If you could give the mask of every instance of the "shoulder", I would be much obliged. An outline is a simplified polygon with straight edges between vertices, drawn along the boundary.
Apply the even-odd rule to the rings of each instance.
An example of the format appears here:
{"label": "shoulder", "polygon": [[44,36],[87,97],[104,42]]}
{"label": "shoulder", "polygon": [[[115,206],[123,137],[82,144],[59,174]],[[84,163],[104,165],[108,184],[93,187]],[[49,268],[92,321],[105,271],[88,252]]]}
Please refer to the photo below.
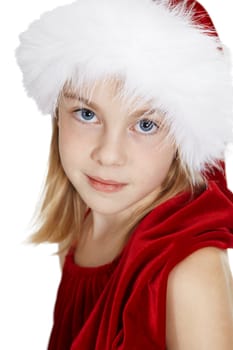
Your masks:
{"label": "shoulder", "polygon": [[182,261],[172,270],[168,277],[167,294],[166,329],[168,350],[184,350],[192,348],[194,350],[210,349],[214,350],[221,349],[228,350],[232,349],[233,339],[233,284],[232,275],[228,260],[227,251],[212,247],[208,247],[197,250]]}

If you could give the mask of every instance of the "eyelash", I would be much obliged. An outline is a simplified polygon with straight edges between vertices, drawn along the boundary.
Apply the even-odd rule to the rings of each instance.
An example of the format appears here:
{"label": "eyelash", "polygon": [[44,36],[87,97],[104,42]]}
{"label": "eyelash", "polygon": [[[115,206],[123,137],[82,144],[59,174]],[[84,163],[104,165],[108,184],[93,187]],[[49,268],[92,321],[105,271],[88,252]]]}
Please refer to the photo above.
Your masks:
{"label": "eyelash", "polygon": [[[145,121],[154,124],[155,127],[156,125],[157,130],[155,132],[151,133],[145,132],[146,133],[140,132],[138,132],[144,136],[151,136],[155,134],[158,131],[159,127],[158,123],[153,119],[146,118],[142,118],[138,120],[136,124],[140,123],[141,121]],[[89,112],[96,116],[94,112],[89,109],[85,108],[79,108],[81,109],[77,109],[72,112],[76,115],[81,112],[84,111]],[[85,120],[85,119],[83,120],[79,119],[80,117],[78,119],[76,118],[78,121],[84,124],[92,124]],[[150,128],[149,132],[151,130]]]}

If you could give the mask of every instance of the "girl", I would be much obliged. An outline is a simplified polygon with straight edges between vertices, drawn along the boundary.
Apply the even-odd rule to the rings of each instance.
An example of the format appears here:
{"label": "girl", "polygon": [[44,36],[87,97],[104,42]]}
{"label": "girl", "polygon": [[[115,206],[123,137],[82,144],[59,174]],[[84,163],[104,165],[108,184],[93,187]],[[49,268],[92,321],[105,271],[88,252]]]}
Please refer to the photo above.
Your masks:
{"label": "girl", "polygon": [[53,131],[45,190],[38,218],[39,227],[32,237],[33,242],[40,243],[45,241],[58,243],[62,272],[54,313],[54,323],[48,345],[48,350],[114,350],[151,350],[230,350],[233,346],[233,285],[226,249],[233,248],[233,195],[227,188],[224,170],[224,151],[232,136],[232,88],[229,52],[220,41],[209,15],[198,2],[177,0],[78,0],[43,15],[21,34],[16,56],[23,73],[24,84],[28,94],[34,98],[42,112],[51,114]]}

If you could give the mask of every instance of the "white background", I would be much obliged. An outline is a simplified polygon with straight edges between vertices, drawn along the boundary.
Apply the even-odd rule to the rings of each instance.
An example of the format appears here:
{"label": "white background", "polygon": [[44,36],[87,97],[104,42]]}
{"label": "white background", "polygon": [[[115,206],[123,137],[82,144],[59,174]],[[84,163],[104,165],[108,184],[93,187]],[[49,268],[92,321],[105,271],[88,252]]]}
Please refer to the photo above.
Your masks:
{"label": "white background", "polygon": [[[12,1],[8,0],[3,3],[0,10],[0,28],[1,44],[0,65],[1,113],[0,136],[0,156],[1,176],[0,180],[1,232],[0,259],[0,327],[1,331],[0,342],[0,348],[6,350],[18,349],[29,350],[41,350],[46,348],[52,322],[53,307],[60,276],[58,260],[51,254],[56,251],[56,246],[46,245],[35,247],[23,243],[29,233],[29,224],[42,188],[42,184],[46,171],[51,129],[50,117],[41,115],[33,101],[27,97],[23,90],[21,82],[21,74],[15,62],[14,55],[14,50],[18,43],[18,34],[26,29],[27,25],[45,11],[66,3],[62,0],[46,0],[34,1],[28,0]],[[201,0],[202,4],[206,7],[212,17],[223,42],[233,50],[233,41],[232,2],[228,0]],[[233,191],[233,151],[227,155],[227,173],[229,188]],[[230,264],[233,272],[233,254],[230,250]]]}

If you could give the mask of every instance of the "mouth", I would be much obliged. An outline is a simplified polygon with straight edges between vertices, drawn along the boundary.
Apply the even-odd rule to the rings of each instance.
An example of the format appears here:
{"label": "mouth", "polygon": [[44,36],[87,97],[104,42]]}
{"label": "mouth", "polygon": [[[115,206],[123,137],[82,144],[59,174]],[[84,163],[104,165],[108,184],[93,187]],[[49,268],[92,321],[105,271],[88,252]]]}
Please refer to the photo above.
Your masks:
{"label": "mouth", "polygon": [[97,177],[92,177],[87,175],[87,176],[90,180],[94,180],[96,182],[107,185],[115,185],[119,186],[126,185],[126,183],[121,183],[113,180],[105,179],[107,180]]}
{"label": "mouth", "polygon": [[97,191],[102,192],[111,193],[120,191],[128,184],[118,182],[111,180],[107,180],[97,177],[91,177],[87,175],[86,174],[89,184],[89,185]]}

